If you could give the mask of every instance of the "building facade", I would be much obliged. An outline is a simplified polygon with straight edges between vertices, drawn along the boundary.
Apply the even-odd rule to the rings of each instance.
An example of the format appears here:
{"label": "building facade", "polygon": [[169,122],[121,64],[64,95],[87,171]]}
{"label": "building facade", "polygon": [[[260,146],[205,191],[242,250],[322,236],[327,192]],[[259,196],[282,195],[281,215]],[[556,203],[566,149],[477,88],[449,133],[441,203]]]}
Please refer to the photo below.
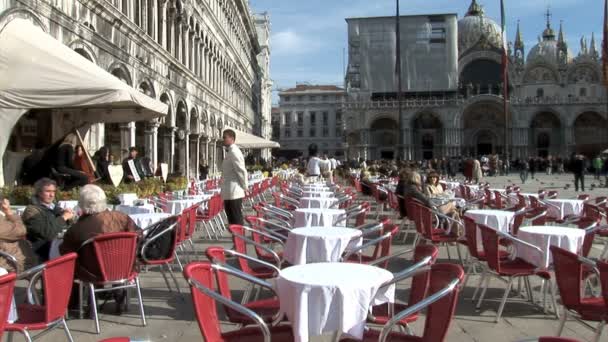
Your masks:
{"label": "building facade", "polygon": [[337,157],[344,157],[343,137],[344,123],[342,107],[345,93],[343,88],[330,85],[309,85],[299,84],[294,88],[279,91],[279,107],[275,119],[275,128],[279,128],[279,142],[281,146],[281,154],[287,157],[308,156],[308,146],[312,143],[316,143],[319,149],[319,153]]}
{"label": "building facade", "polygon": [[399,119],[398,103],[394,96],[381,97],[362,91],[359,86],[365,76],[358,72],[358,41],[349,39],[349,64],[346,78],[347,98],[344,102],[348,157],[353,158],[379,159],[384,158],[426,159],[448,156],[473,156],[505,152],[505,137],[511,158],[530,156],[568,156],[572,153],[583,153],[589,157],[596,155],[608,147],[608,119],[606,111],[606,89],[602,82],[601,59],[595,38],[581,38],[581,52],[574,57],[569,49],[562,23],[557,34],[552,26],[549,13],[538,43],[530,49],[527,55],[519,25],[513,42],[509,43],[508,60],[508,107],[506,119],[503,107],[504,84],[502,80],[502,38],[500,26],[484,15],[483,9],[476,1],[472,0],[465,16],[458,21],[458,91],[440,93],[429,90],[428,94],[402,95],[402,115]]}
{"label": "building facade", "polygon": [[[261,50],[258,56],[258,62],[260,69],[260,80],[259,84],[260,98],[260,113],[254,131],[255,134],[265,139],[270,140],[272,135],[271,122],[272,98],[272,89],[273,83],[270,74],[270,61],[271,57],[270,40],[270,18],[267,12],[261,14],[255,15],[255,23],[259,42]],[[260,156],[267,161],[271,157],[270,149],[263,149]]]}
{"label": "building facade", "polygon": [[[201,0],[92,0],[0,0],[0,24],[14,17],[28,18],[45,31],[92,62],[143,93],[167,104],[169,108],[167,115],[158,120],[125,124],[95,124],[84,137],[89,152],[93,153],[102,146],[109,146],[116,161],[121,161],[130,146],[141,147],[154,164],[168,163],[170,172],[190,177],[197,177],[200,164],[209,164],[211,172],[218,170],[223,156],[221,137],[222,128],[229,126],[247,132],[268,134],[261,117],[265,103],[270,101],[270,96],[261,92],[269,78],[268,66],[270,56],[267,33],[261,44],[259,37],[259,25],[246,0]],[[80,111],[71,109],[53,109],[52,117],[40,111],[32,111],[24,116],[15,128],[8,149],[17,152],[31,150],[36,143],[43,146],[62,136],[69,127],[70,119]],[[266,15],[265,28],[270,27]],[[256,124],[261,128],[254,132]]]}

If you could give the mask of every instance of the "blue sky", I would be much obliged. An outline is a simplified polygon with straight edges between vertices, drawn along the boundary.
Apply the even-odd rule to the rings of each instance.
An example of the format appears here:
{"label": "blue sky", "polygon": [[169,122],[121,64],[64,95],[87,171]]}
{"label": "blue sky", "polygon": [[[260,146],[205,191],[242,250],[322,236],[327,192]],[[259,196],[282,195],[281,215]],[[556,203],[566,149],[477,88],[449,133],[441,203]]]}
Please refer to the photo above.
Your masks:
{"label": "blue sky", "polygon": [[[347,27],[344,19],[348,17],[383,16],[395,14],[395,0],[249,0],[254,12],[268,12],[271,20],[271,75],[276,89],[292,87],[298,82],[308,82],[314,84],[332,84],[341,85],[343,81],[343,53],[347,46]],[[505,0],[508,40],[513,41],[517,23],[519,19],[527,53],[536,42],[546,25],[545,13],[549,5],[552,13],[552,26],[557,32],[560,20],[563,20],[564,30],[570,48],[574,55],[578,54],[580,37],[584,34],[589,42],[591,33],[595,32],[597,46],[601,49],[603,14],[603,0]],[[457,13],[459,18],[463,17],[471,1],[467,0],[401,0],[401,14]],[[477,0],[484,7],[486,15],[500,24],[500,0]],[[274,101],[278,101],[275,91]]]}

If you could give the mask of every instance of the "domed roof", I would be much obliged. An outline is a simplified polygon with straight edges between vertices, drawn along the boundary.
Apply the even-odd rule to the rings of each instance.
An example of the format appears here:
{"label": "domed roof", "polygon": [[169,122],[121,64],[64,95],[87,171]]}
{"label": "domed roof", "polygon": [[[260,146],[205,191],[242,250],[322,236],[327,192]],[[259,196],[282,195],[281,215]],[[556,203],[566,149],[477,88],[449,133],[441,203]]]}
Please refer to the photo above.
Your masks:
{"label": "domed roof", "polygon": [[486,41],[492,47],[501,48],[502,44],[501,31],[500,27],[497,23],[485,16],[481,6],[477,4],[476,0],[473,0],[465,17],[459,20],[458,25],[458,42],[459,54],[462,54],[466,52],[482,40]]}
{"label": "domed roof", "polygon": [[552,64],[558,64],[558,51],[563,50],[559,47],[565,47],[566,53],[566,61],[570,61],[571,55],[570,51],[564,41],[561,26],[560,29],[560,40],[555,40],[556,36],[554,31],[551,27],[549,19],[548,18],[546,27],[543,33],[543,37],[530,51],[527,57],[527,61],[528,63],[536,61],[544,62]]}

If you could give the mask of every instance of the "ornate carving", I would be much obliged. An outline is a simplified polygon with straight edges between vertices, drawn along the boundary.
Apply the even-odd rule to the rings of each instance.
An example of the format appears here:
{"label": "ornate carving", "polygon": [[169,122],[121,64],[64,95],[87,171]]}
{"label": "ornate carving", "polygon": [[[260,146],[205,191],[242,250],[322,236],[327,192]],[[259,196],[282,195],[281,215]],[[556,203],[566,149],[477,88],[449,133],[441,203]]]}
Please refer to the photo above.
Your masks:
{"label": "ornate carving", "polygon": [[535,67],[527,72],[523,82],[530,83],[543,83],[558,82],[553,72],[549,69],[545,67]]}
{"label": "ornate carving", "polygon": [[591,67],[587,66],[578,66],[571,71],[568,76],[568,83],[597,83],[599,79],[597,74]]}

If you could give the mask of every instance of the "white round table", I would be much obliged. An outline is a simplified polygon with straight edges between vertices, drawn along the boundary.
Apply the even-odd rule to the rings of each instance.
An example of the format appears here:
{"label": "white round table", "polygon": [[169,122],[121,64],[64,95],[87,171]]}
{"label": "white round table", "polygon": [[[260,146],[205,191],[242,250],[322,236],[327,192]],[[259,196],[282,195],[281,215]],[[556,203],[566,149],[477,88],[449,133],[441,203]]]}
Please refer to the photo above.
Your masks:
{"label": "white round table", "polygon": [[138,199],[138,195],[135,193],[123,193],[125,194],[120,194],[117,196],[121,204],[129,206],[133,204],[133,202],[137,200]]}
{"label": "white round table", "polygon": [[181,199],[179,200],[173,200],[167,201],[167,213],[174,214],[172,215],[177,215],[181,214],[184,210],[202,201],[195,199]]}
{"label": "white round table", "polygon": [[543,255],[525,245],[520,244],[516,244],[516,256],[534,265],[544,269],[548,268],[552,262],[552,257],[549,247],[553,245],[567,250],[573,253],[578,253],[582,247],[585,235],[585,230],[577,228],[571,228],[556,226],[525,226],[519,228],[517,237],[522,240],[538,247],[543,251]]}
{"label": "white round table", "polygon": [[303,191],[303,196],[301,197],[321,197],[326,198],[335,197],[335,193],[331,191],[318,191],[314,190],[316,191]]}
{"label": "white round table", "polygon": [[165,213],[150,213],[148,214],[130,214],[129,217],[135,222],[137,226],[143,229],[151,225],[159,222],[171,216],[171,214]]}
{"label": "white round table", "polygon": [[[475,209],[466,211],[464,215],[473,219],[478,224],[482,224],[499,231],[505,233],[509,233],[510,223],[514,216],[514,212],[510,211],[489,209]],[[482,246],[482,240],[481,231],[477,228],[477,236],[478,246]]]}
{"label": "white round table", "polygon": [[133,214],[147,214],[154,213],[155,209],[154,205],[150,204],[146,204],[144,205],[139,206],[129,205],[116,205],[114,208],[115,211],[119,211],[124,213],[128,215]]}
{"label": "white round table", "polygon": [[65,201],[59,201],[57,204],[60,208],[65,209],[70,209],[74,211],[76,211],[76,210],[78,206],[78,201],[76,200],[69,200]]}
{"label": "white round table", "polygon": [[[346,213],[344,209],[331,209],[309,208],[300,208],[295,210],[294,215],[294,221],[295,219],[294,227],[298,228],[301,227],[311,227],[315,226],[330,227],[334,226],[334,222],[342,215]],[[344,223],[339,225],[344,225]]]}
{"label": "white round table", "polygon": [[554,205],[549,205],[547,210],[547,214],[553,217],[557,217],[561,219],[569,215],[574,215],[579,216],[583,213],[584,200],[570,199],[547,199],[543,201]]}
{"label": "white round table", "polygon": [[300,208],[316,208],[327,209],[331,207],[334,203],[338,202],[338,199],[334,197],[301,197],[300,200]]}
{"label": "white round table", "polygon": [[324,262],[339,262],[342,255],[348,246],[355,247],[361,244],[361,230],[341,227],[333,227],[329,228],[323,227],[306,227],[304,228],[296,228],[289,232],[284,251],[284,258],[290,263],[294,265]]}
{"label": "white round table", "polygon": [[392,279],[393,275],[389,271],[369,265],[352,263],[315,263],[303,265],[293,266],[282,270],[276,281],[277,292],[280,300],[280,309],[287,317],[293,326],[294,340],[297,342],[308,341],[310,336],[317,336],[330,332],[345,333],[357,339],[362,338],[369,309],[372,305],[377,305],[388,302],[394,302],[394,285],[379,290],[382,284]]}

